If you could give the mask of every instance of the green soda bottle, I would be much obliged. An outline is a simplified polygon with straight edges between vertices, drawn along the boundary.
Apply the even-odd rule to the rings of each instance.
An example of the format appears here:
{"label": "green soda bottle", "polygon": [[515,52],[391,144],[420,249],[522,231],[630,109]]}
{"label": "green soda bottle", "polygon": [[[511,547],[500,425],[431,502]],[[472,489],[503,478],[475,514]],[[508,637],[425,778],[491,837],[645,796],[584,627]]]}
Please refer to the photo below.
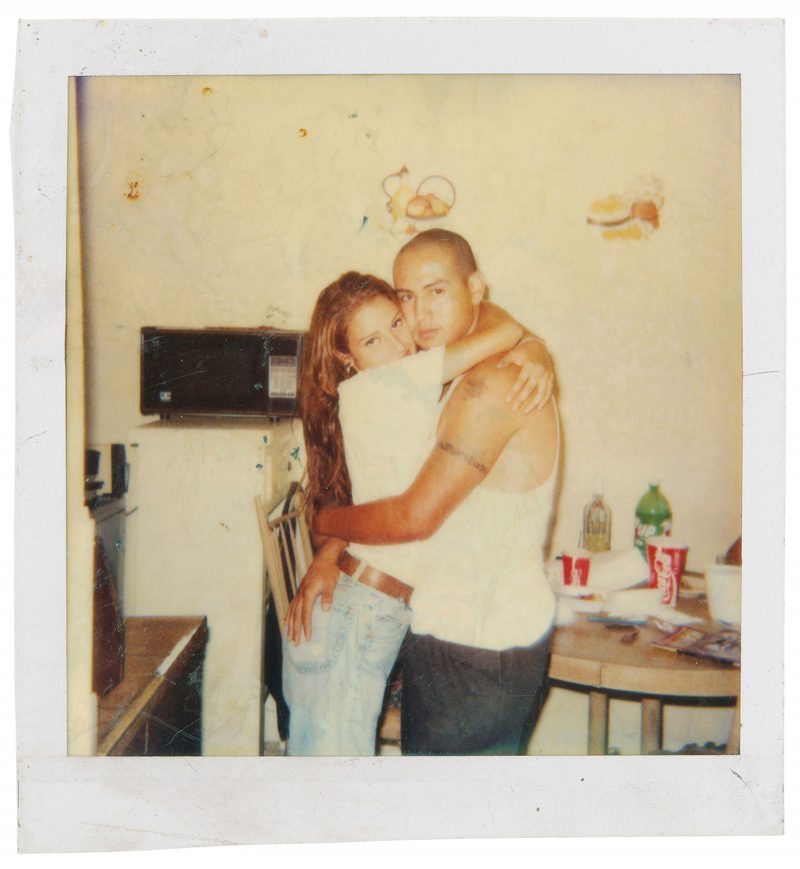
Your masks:
{"label": "green soda bottle", "polygon": [[647,538],[663,535],[670,536],[672,524],[672,515],[669,503],[659,489],[659,481],[650,481],[648,490],[639,501],[635,510],[635,526],[634,545],[647,560]]}

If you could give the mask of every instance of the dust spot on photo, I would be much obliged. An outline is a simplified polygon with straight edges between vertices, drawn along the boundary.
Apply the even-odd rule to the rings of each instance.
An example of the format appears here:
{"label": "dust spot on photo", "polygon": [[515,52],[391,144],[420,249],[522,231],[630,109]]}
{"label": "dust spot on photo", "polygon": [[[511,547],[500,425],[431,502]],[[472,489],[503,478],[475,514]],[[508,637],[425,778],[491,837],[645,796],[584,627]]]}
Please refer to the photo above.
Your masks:
{"label": "dust spot on photo", "polygon": [[268,304],[264,317],[264,322],[268,324],[278,323],[279,324],[284,324],[289,321],[290,314],[286,310],[275,304]]}

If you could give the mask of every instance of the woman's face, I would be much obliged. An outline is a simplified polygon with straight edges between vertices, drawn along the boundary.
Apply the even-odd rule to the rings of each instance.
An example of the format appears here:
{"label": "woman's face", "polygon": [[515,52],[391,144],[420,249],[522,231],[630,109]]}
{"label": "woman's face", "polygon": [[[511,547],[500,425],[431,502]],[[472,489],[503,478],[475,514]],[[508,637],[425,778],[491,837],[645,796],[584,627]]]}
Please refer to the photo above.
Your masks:
{"label": "woman's face", "polygon": [[357,371],[376,367],[414,353],[416,348],[398,304],[383,296],[378,296],[360,306],[351,318],[346,330],[346,340],[349,352],[346,359]]}

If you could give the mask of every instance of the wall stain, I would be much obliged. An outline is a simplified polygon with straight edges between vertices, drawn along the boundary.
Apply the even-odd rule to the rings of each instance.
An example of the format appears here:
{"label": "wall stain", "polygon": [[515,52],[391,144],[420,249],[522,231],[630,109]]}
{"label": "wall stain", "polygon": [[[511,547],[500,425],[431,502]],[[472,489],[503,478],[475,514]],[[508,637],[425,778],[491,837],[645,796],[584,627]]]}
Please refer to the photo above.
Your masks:
{"label": "wall stain", "polygon": [[352,112],[354,113],[349,113],[347,118],[354,119],[358,118],[358,112],[356,111]]}
{"label": "wall stain", "polygon": [[305,128],[299,128],[298,132],[298,136],[302,138],[306,137],[308,134],[308,130]]}
{"label": "wall stain", "polygon": [[362,218],[361,229],[360,231],[363,231],[366,226],[368,222],[368,216],[364,215]]}
{"label": "wall stain", "polygon": [[207,87],[203,87],[201,92],[203,96],[208,96],[212,94],[213,94],[213,90],[211,87],[205,86]]}
{"label": "wall stain", "polygon": [[128,183],[129,190],[125,195],[128,200],[136,200],[140,197],[139,181],[132,181]]}
{"label": "wall stain", "polygon": [[288,312],[279,306],[274,304],[267,305],[267,308],[265,314],[265,323],[270,325],[273,321],[277,321],[280,324],[284,324],[288,321],[290,316]]}

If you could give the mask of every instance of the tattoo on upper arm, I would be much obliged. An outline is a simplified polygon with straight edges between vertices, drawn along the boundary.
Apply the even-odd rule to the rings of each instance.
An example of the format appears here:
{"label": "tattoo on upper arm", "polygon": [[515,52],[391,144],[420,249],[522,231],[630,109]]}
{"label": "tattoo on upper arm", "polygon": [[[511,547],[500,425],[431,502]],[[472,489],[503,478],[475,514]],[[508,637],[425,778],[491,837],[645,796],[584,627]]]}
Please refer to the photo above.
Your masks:
{"label": "tattoo on upper arm", "polygon": [[458,449],[455,445],[450,442],[441,441],[437,441],[436,447],[455,457],[460,458],[467,462],[470,466],[482,473],[488,473],[487,467],[473,457]]}
{"label": "tattoo on upper arm", "polygon": [[478,377],[470,377],[464,381],[464,400],[467,400],[480,397],[488,387],[485,381]]}

